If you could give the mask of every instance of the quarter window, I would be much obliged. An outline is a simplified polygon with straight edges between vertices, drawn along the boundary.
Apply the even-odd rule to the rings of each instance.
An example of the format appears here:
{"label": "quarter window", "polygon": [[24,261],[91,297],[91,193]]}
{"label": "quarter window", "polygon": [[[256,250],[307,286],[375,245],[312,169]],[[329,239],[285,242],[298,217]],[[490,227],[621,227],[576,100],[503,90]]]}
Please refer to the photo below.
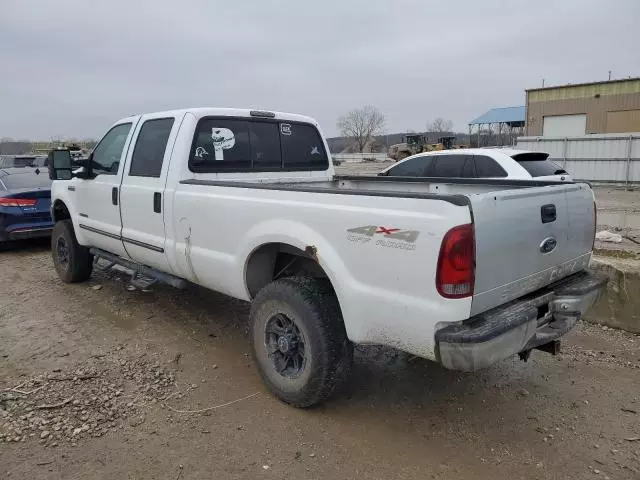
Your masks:
{"label": "quarter window", "polygon": [[474,158],[475,162],[475,166],[478,177],[483,178],[502,178],[507,177],[507,173],[496,161],[491,158],[487,156],[479,155],[475,155]]}
{"label": "quarter window", "polygon": [[173,117],[166,119],[155,119],[146,121],[143,125],[138,135],[133,153],[129,175],[134,176],[151,177],[160,178],[163,162],[168,141],[174,121]]}

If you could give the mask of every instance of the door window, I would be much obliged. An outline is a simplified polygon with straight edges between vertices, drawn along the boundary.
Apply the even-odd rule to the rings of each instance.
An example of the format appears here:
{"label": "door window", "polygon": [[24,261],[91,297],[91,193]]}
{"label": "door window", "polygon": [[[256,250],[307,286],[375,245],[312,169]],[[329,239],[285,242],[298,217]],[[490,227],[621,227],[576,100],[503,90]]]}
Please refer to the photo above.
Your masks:
{"label": "door window", "polygon": [[423,156],[408,159],[402,162],[388,171],[388,176],[404,176],[417,177],[426,176],[426,173],[431,165],[433,160],[433,156]]}
{"label": "door window", "polygon": [[132,125],[131,123],[124,123],[113,127],[103,138],[93,151],[92,158],[92,171],[94,175],[116,175],[117,173],[124,146],[128,135]]}
{"label": "door window", "polygon": [[473,161],[472,156],[466,155],[436,155],[434,158],[434,162],[427,176],[434,177],[472,178],[476,177],[473,168]]}
{"label": "door window", "polygon": [[129,176],[135,176],[160,178],[162,166],[169,137],[174,121],[173,117],[164,119],[155,119],[146,121],[142,126],[138,135],[133,153]]}

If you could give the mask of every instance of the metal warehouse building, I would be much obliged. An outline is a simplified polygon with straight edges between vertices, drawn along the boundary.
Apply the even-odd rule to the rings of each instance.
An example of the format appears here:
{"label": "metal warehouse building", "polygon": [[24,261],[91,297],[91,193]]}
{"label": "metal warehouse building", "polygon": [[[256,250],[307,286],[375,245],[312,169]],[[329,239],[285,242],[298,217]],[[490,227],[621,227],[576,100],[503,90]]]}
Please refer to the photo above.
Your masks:
{"label": "metal warehouse building", "polygon": [[581,136],[587,134],[617,133],[640,132],[640,77],[626,79],[531,89],[526,90],[526,118],[525,135],[530,136],[561,137]]}

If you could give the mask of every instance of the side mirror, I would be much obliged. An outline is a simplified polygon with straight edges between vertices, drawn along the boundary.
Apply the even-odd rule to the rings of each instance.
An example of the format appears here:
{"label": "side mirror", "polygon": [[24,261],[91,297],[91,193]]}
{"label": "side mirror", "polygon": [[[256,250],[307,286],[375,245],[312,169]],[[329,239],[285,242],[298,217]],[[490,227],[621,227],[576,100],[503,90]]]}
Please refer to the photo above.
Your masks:
{"label": "side mirror", "polygon": [[76,160],[72,162],[75,169],[79,167],[82,169],[75,172],[73,176],[84,179],[88,179],[92,178],[92,173],[93,151],[88,158],[84,159]]}
{"label": "side mirror", "polygon": [[69,180],[73,177],[72,170],[72,160],[69,150],[53,150],[48,153],[47,162],[48,170],[50,179],[55,180]]}

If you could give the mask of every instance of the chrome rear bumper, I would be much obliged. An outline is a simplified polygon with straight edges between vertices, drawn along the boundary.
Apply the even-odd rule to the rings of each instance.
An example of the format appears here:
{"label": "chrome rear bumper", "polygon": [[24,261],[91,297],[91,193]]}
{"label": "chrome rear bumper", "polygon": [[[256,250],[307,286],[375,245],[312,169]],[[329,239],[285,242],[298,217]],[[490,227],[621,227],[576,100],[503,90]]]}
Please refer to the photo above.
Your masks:
{"label": "chrome rear bumper", "polygon": [[583,271],[532,294],[459,323],[446,326],[436,332],[436,342],[439,361],[446,368],[463,371],[474,371],[488,366],[498,361],[556,340],[572,329],[581,316],[593,305],[608,281],[606,276],[588,271]]}

